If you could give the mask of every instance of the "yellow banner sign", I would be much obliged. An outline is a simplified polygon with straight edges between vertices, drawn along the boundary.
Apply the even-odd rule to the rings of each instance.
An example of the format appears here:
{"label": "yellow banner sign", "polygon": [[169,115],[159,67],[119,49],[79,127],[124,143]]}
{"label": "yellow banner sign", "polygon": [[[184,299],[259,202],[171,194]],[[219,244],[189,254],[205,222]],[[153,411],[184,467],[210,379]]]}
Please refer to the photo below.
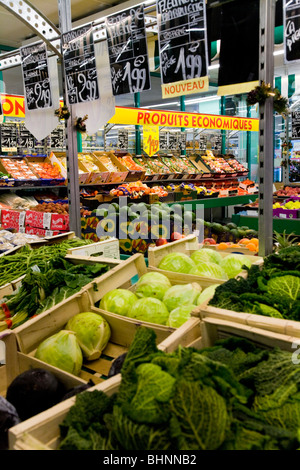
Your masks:
{"label": "yellow banner sign", "polygon": [[207,91],[209,90],[209,80],[208,76],[205,77],[200,77],[192,79],[180,81],[175,82],[167,84],[162,84],[161,89],[162,87],[162,98],[170,98],[197,93]]}
{"label": "yellow banner sign", "polygon": [[1,94],[1,100],[3,111],[3,115],[5,116],[23,118],[25,117],[25,107],[24,98],[23,96],[15,95],[9,95]]}
{"label": "yellow banner sign", "polygon": [[118,124],[152,126],[181,127],[190,128],[198,128],[224,130],[257,131],[259,131],[259,120],[255,118],[251,118],[205,114],[165,111],[160,111],[136,108],[116,107],[116,114],[110,119],[109,123]]}
{"label": "yellow banner sign", "polygon": [[151,156],[158,152],[159,148],[159,127],[157,126],[143,126],[143,150],[150,156]]}

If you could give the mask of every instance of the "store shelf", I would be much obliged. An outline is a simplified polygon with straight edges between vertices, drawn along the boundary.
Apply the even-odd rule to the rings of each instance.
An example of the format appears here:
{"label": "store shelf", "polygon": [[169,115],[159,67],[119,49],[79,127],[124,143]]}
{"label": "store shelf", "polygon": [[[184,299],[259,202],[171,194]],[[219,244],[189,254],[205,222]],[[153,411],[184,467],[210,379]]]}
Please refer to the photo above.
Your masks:
{"label": "store shelf", "polygon": [[169,203],[169,205],[176,204],[187,204],[191,205],[193,210],[195,209],[197,205],[204,205],[204,209],[220,207],[225,207],[235,205],[244,204],[252,202],[257,199],[258,195],[256,194],[248,194],[250,195],[224,197],[212,198],[192,200],[180,201],[173,203]]}
{"label": "store shelf", "polygon": [[[293,233],[296,235],[300,235],[300,219],[273,218],[273,230],[283,234],[284,229],[288,234]],[[232,215],[232,222],[239,226],[243,226],[243,225],[247,226],[251,229],[258,230],[258,217],[252,216],[242,216],[238,214],[234,214],[236,215]]]}

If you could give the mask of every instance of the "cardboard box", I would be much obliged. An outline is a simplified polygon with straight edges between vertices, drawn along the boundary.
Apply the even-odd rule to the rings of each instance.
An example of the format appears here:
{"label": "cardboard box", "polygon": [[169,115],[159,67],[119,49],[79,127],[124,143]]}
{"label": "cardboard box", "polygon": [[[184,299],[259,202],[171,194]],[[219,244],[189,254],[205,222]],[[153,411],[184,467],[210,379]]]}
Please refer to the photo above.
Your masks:
{"label": "cardboard box", "polygon": [[[88,184],[90,184],[105,183],[109,177],[109,173],[103,164],[97,159],[93,153],[83,152],[78,154],[78,159],[81,155],[83,159],[79,159],[79,163],[84,166],[84,167],[89,173],[89,177],[87,181]],[[98,169],[98,171],[90,171],[90,170],[84,158],[85,155],[88,155],[92,162]]]}
{"label": "cardboard box", "polygon": [[[108,177],[106,181],[108,183],[121,183],[125,181],[128,174],[128,170],[118,161],[113,153],[114,152],[105,152],[95,151],[94,154],[97,159],[104,167],[106,172],[107,170],[109,173]],[[118,170],[119,171],[114,171],[112,172],[104,165],[100,159],[101,156],[104,156],[110,160]]]}
{"label": "cardboard box", "polygon": [[[67,184],[67,169],[64,165],[62,160],[66,158],[66,153],[64,152],[51,152],[49,158],[53,165],[57,165],[59,168],[62,175],[65,179],[65,183]],[[86,184],[88,180],[89,176],[89,173],[85,167],[79,162],[78,161],[78,166],[79,170],[78,179],[79,184]]]}
{"label": "cardboard box", "polygon": [[2,209],[1,212],[1,224],[3,229],[15,229],[19,231],[19,229],[25,226],[25,216],[26,212],[25,211],[21,211],[9,209]]}
{"label": "cardboard box", "polygon": [[61,171],[60,172],[60,176],[56,178],[42,178],[38,172],[36,166],[34,165],[42,163],[47,163],[53,166],[54,166],[49,157],[45,156],[32,156],[28,155],[24,158],[29,167],[36,175],[41,185],[63,185],[65,182],[65,177],[62,176]]}
{"label": "cardboard box", "polygon": [[300,218],[300,210],[295,209],[291,209],[278,208],[274,209],[273,210],[273,216],[276,217],[287,219],[296,219]]}
{"label": "cardboard box", "polygon": [[123,157],[127,156],[132,157],[131,153],[125,152],[126,153],[119,152],[115,154],[111,153],[111,157],[114,164],[116,160],[124,167],[124,171],[128,171],[125,181],[128,182],[138,181],[142,181],[143,180],[145,176],[146,170],[132,170],[128,168],[125,164],[118,159],[118,157]]}
{"label": "cardboard box", "polygon": [[55,231],[43,229],[42,228],[30,227],[26,226],[24,230],[26,234],[36,235],[43,238],[46,237],[51,237],[57,235],[58,235],[62,232],[60,231]]}

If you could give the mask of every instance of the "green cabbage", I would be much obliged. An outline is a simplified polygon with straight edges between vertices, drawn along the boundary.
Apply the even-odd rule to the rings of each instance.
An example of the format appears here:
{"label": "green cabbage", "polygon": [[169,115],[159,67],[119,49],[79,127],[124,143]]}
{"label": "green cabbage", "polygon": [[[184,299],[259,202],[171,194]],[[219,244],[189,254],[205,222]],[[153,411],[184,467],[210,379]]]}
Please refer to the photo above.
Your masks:
{"label": "green cabbage", "polygon": [[169,311],[170,312],[179,306],[184,305],[195,304],[199,295],[201,291],[201,286],[197,283],[188,283],[190,284],[178,285],[174,285],[168,289],[164,296],[163,301]]}
{"label": "green cabbage", "polygon": [[202,304],[213,297],[215,292],[215,289],[221,284],[212,284],[212,285],[207,287],[202,291],[197,300],[197,305],[201,305]]}
{"label": "green cabbage", "polygon": [[233,253],[229,255],[228,256],[224,257],[220,264],[220,266],[224,269],[230,279],[235,277],[243,270],[242,266],[245,265],[250,268],[252,264],[250,259],[247,256]]}
{"label": "green cabbage", "polygon": [[183,253],[177,252],[173,252],[175,253],[170,253],[165,256],[159,263],[158,268],[163,270],[182,273],[191,274],[195,274],[197,271],[197,267],[193,260],[187,255]]}
{"label": "green cabbage", "polygon": [[140,299],[135,302],[128,313],[128,317],[143,321],[165,325],[169,316],[169,312],[167,308],[163,302],[158,299],[149,297],[145,297]]}
{"label": "green cabbage", "polygon": [[153,297],[162,300],[165,293],[171,286],[171,282],[164,274],[156,272],[150,272],[141,276],[141,277],[136,284],[136,288],[135,293],[138,298],[147,297]]}
{"label": "green cabbage", "polygon": [[215,250],[207,248],[203,248],[201,249],[196,251],[191,254],[191,258],[195,263],[197,265],[202,262],[210,262],[218,264],[223,260],[223,258],[221,254]]}
{"label": "green cabbage", "polygon": [[39,344],[35,354],[36,358],[46,363],[63,370],[74,375],[79,376],[83,361],[83,355],[75,334],[74,332],[66,330],[60,330],[59,332],[47,338]]}
{"label": "green cabbage", "polygon": [[111,336],[111,331],[108,322],[99,314],[92,312],[83,312],[75,315],[69,320],[66,326],[66,329],[75,333],[84,357],[88,360],[94,360],[98,359],[105,348]]}
{"label": "green cabbage", "polygon": [[129,310],[132,306],[138,299],[136,295],[132,292],[126,289],[114,289],[106,293],[102,298],[100,302],[100,308],[107,311],[117,314],[127,316]]}
{"label": "green cabbage", "polygon": [[191,312],[195,307],[194,303],[189,305],[182,305],[178,307],[171,311],[169,317],[168,316],[167,326],[177,328],[181,326],[183,324],[191,317]]}
{"label": "green cabbage", "polygon": [[202,262],[204,263],[200,263],[197,267],[198,271],[198,275],[199,275],[206,278],[215,279],[228,280],[228,276],[224,269],[219,265],[215,263],[209,262]]}

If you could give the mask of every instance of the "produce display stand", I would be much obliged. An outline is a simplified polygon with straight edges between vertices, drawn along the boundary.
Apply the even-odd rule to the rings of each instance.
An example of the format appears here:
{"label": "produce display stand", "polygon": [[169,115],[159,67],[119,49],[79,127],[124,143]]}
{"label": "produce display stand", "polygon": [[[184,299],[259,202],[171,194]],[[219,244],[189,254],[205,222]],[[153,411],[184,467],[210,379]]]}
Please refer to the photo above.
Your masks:
{"label": "produce display stand", "polygon": [[[277,218],[273,217],[273,230],[283,234],[284,229],[288,233],[293,233],[296,235],[300,235],[300,219],[288,218]],[[232,220],[237,226],[241,226],[245,225],[252,229],[257,230],[259,225],[258,217],[252,216],[247,216],[236,214],[232,214]]]}
{"label": "produce display stand", "polygon": [[[176,201],[176,204],[186,205],[185,204],[191,205],[192,210],[196,210],[197,205],[203,205],[204,209],[208,209],[222,207],[232,206],[242,204],[253,201],[257,199],[257,194],[247,194],[249,195],[235,196],[222,197],[214,198],[206,198],[193,200],[183,201]],[[168,205],[172,205],[174,203],[168,203]]]}
{"label": "produce display stand", "polygon": [[[160,262],[167,254],[179,252],[189,256],[196,251],[204,247],[203,245],[198,243],[198,238],[194,235],[190,235],[185,238],[178,240],[174,242],[157,247],[148,247],[148,268],[150,272],[156,271],[165,274],[169,277],[172,277],[178,273],[162,270],[158,268]],[[224,283],[224,280],[211,278],[206,278],[190,274],[182,274],[188,282],[197,282],[197,278],[202,285],[210,285],[213,283]],[[251,260],[252,264],[260,264],[263,262],[263,258],[258,256],[248,255],[246,256]],[[220,256],[225,257],[231,253],[220,251]],[[245,270],[238,275],[245,274]],[[210,249],[210,246],[206,247]]]}
{"label": "produce display stand", "polygon": [[[175,351],[179,344],[183,347],[192,347],[199,350],[205,347],[212,347],[218,339],[224,339],[225,337],[234,336],[252,341],[257,345],[266,349],[277,347],[290,352],[292,351],[293,343],[298,339],[288,335],[272,332],[231,321],[227,321],[208,316],[202,319],[196,318],[190,319],[167,338],[158,345],[159,349],[170,353]],[[60,438],[60,426],[76,399],[73,397],[9,429],[9,448],[12,450],[20,449],[35,450],[54,450],[58,449]],[[88,390],[100,390],[110,396],[118,391],[121,379],[119,374],[103,382]]]}

